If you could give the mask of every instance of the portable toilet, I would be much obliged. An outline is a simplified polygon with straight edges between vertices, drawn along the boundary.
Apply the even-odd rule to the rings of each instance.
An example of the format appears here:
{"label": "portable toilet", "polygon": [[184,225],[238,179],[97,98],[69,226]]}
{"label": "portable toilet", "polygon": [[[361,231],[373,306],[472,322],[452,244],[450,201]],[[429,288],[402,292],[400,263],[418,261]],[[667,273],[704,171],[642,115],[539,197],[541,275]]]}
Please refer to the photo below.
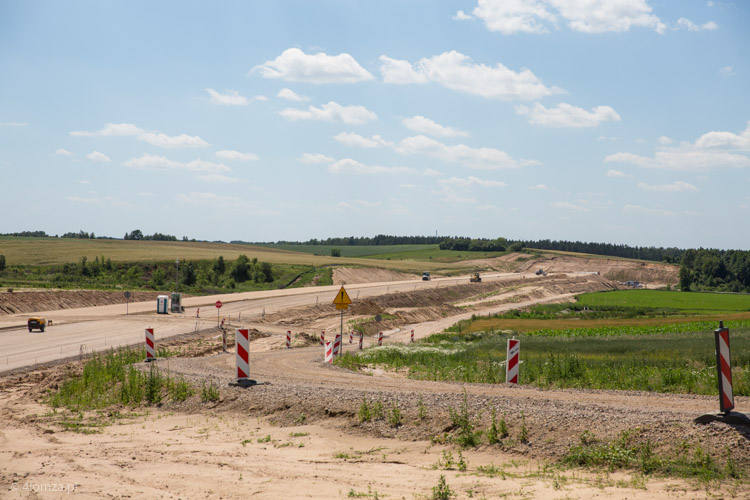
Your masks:
{"label": "portable toilet", "polygon": [[180,313],[184,311],[181,305],[181,294],[174,291],[171,295],[171,307],[170,312],[175,313]]}
{"label": "portable toilet", "polygon": [[158,296],[157,297],[157,313],[160,314],[167,314],[168,312],[168,303],[169,297],[166,295],[160,295]]}

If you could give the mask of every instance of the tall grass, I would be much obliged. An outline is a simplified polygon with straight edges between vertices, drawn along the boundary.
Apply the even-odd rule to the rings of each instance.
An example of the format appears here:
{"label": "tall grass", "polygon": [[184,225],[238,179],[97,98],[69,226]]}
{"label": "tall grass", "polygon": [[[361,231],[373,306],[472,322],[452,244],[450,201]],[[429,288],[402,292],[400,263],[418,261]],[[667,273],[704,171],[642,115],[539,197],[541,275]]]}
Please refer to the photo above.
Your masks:
{"label": "tall grass", "polygon": [[[646,336],[574,337],[521,335],[521,356],[520,383],[547,388],[563,388],[572,387],[598,389],[637,390],[674,393],[715,394],[717,390],[713,332],[708,331],[679,334],[661,334]],[[505,382],[505,364],[507,335],[495,333],[473,333],[469,334],[438,334],[414,345],[394,345],[368,349],[359,354],[347,354],[335,362],[352,370],[368,364],[382,365],[391,369],[408,369],[409,378],[497,384]],[[738,395],[750,395],[750,328],[730,331],[733,356],[734,393]]]}

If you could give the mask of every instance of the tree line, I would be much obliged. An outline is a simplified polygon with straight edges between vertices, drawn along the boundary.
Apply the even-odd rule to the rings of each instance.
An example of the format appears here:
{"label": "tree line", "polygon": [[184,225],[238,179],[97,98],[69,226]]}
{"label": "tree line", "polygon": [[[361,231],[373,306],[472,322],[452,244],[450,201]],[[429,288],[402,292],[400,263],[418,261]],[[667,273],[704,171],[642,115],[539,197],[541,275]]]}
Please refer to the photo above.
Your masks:
{"label": "tree line", "polygon": [[687,249],[682,256],[679,276],[681,290],[686,291],[713,290],[731,292],[750,292],[750,251],[705,249]]}

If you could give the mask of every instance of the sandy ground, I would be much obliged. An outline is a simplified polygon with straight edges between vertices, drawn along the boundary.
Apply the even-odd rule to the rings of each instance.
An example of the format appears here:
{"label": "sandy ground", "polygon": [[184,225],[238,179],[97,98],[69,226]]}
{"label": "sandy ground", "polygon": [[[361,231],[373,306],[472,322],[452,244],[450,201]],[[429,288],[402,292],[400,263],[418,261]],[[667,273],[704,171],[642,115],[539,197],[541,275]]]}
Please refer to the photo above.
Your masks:
{"label": "sandy ground", "polygon": [[[716,407],[714,398],[611,391],[549,391],[501,385],[461,384],[408,380],[400,373],[371,370],[351,372],[323,364],[321,348],[301,332],[318,333],[320,328],[336,328],[337,311],[306,290],[289,294],[248,295],[227,300],[226,311],[259,331],[250,345],[251,375],[263,384],[245,390],[227,385],[234,377],[234,354],[221,352],[221,333],[216,329],[206,329],[163,342],[182,354],[155,362],[158,368],[191,381],[195,387],[212,380],[221,389],[220,401],[203,403],[196,394],[183,403],[168,403],[156,408],[108,408],[99,416],[112,422],[89,435],[65,430],[63,412],[53,412],[43,403],[46,392],[57,388],[68,370],[81,370],[81,362],[18,370],[0,375],[0,498],[346,498],[431,499],[442,475],[456,498],[604,498],[627,499],[666,498],[750,498],[748,483],[725,483],[719,492],[697,481],[648,477],[638,474],[576,469],[555,464],[586,429],[610,440],[623,430],[637,428],[660,449],[685,439],[719,453],[728,449],[741,464],[750,460],[750,432],[719,424],[696,426],[691,419]],[[570,276],[501,276],[496,283],[467,284],[465,278],[420,284],[399,281],[362,289],[363,296],[349,318],[366,317],[385,311],[398,318],[383,326],[386,343],[406,343],[413,328],[418,339],[477,312],[499,311],[539,302],[561,300],[576,293],[617,287],[600,275]],[[440,437],[451,431],[450,410],[458,407],[465,400],[475,421],[485,426],[490,407],[498,408],[508,419],[512,439],[502,446],[485,444],[464,451]],[[360,424],[356,412],[362,400],[384,401],[401,409],[404,423],[394,427],[384,420]],[[143,331],[137,315],[126,318],[113,305],[85,309],[91,326],[107,321]],[[294,324],[294,349],[283,349],[284,332]],[[529,427],[529,443],[516,441],[522,421]],[[71,319],[80,312],[68,311],[69,328],[84,324]],[[748,398],[737,398],[738,408],[748,407]],[[427,416],[417,416],[422,405]],[[514,258],[503,262],[518,265]]]}

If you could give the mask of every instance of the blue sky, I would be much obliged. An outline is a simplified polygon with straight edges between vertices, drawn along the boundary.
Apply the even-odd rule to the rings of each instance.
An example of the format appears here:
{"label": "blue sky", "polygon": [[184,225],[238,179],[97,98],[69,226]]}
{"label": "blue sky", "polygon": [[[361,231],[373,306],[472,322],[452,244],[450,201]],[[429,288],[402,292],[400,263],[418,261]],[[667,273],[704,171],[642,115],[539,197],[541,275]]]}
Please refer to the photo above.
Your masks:
{"label": "blue sky", "polygon": [[176,2],[108,1],[0,1],[0,168],[2,187],[0,233],[40,229],[52,234],[81,230],[119,237],[133,229],[206,239],[266,241],[383,234],[431,234],[528,239],[546,238],[679,247],[750,248],[750,98],[750,5],[742,1],[569,0]]}

